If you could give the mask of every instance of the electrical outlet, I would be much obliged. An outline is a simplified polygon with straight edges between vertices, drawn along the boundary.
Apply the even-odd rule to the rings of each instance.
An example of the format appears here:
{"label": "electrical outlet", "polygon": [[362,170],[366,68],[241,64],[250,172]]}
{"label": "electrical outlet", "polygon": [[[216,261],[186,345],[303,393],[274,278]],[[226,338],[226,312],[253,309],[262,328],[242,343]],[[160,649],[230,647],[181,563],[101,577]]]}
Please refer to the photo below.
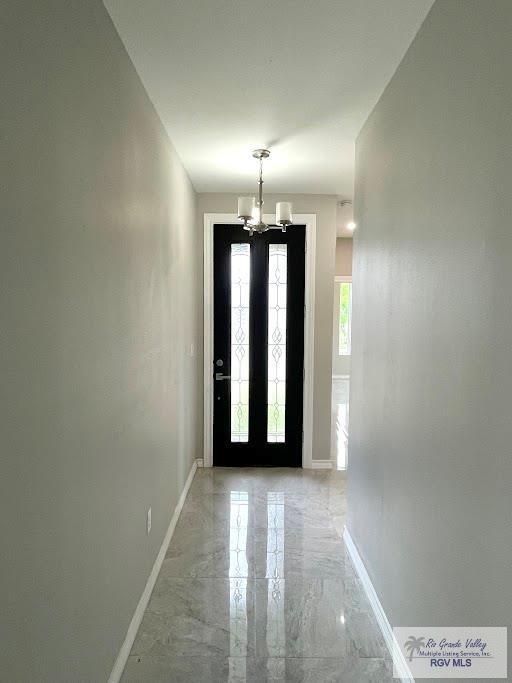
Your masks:
{"label": "electrical outlet", "polygon": [[190,357],[194,357],[195,353],[195,347],[194,343],[191,343],[190,346]]}
{"label": "electrical outlet", "polygon": [[151,533],[152,517],[152,510],[150,506],[147,511],[147,534],[149,535],[150,531]]}

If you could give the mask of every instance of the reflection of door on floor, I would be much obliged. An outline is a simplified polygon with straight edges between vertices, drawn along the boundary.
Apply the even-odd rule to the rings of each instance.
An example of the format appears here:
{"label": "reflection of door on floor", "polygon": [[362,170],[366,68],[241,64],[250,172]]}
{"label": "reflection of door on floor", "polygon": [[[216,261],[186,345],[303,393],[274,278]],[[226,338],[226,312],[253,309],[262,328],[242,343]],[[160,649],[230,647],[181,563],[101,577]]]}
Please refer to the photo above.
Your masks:
{"label": "reflection of door on floor", "polygon": [[241,466],[301,466],[302,456],[305,239],[305,226],[294,226],[285,233],[274,229],[251,236],[240,227],[231,225],[214,225],[214,428],[213,451],[214,465]]}
{"label": "reflection of door on floor", "polygon": [[333,377],[332,384],[332,403],[331,426],[331,458],[337,470],[343,470],[347,469],[348,461],[348,440],[349,418],[349,377]]}

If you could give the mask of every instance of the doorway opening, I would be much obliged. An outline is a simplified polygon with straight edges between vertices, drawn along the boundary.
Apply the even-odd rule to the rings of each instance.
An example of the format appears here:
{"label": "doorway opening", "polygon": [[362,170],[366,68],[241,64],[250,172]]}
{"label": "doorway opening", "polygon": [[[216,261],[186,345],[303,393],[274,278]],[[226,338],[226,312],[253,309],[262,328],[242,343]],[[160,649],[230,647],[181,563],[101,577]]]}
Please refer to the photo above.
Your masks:
{"label": "doorway opening", "polygon": [[333,333],[332,382],[331,407],[331,459],[335,468],[339,470],[346,470],[348,465],[349,402],[350,374],[351,343],[352,301],[352,276],[336,276],[334,280]]}
{"label": "doorway opening", "polygon": [[[215,366],[214,345],[214,225],[229,225],[233,231],[240,228],[240,222],[235,214],[219,213],[204,213],[204,328],[203,365],[204,397],[204,445],[202,466],[207,467],[213,466],[214,405],[214,390],[216,381],[212,370]],[[294,214],[294,226],[287,229],[291,233],[297,225],[305,225],[305,260],[303,358],[303,413],[302,458],[301,463],[303,468],[311,468],[313,464],[312,456],[313,436],[313,387],[314,363],[315,294],[316,230],[316,214]],[[264,221],[268,224],[275,224],[275,216],[271,214],[264,214]],[[225,369],[219,368],[221,374],[231,374]],[[249,238],[244,232],[245,243]],[[283,234],[272,230],[271,234]],[[219,382],[229,382],[228,379]]]}

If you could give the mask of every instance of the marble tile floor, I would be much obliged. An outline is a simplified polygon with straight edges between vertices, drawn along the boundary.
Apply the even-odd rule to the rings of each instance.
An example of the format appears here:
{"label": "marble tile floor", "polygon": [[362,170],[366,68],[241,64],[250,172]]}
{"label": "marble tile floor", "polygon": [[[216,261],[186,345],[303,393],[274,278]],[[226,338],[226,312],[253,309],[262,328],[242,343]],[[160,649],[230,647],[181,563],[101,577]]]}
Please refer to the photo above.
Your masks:
{"label": "marble tile floor", "polygon": [[345,514],[345,473],[284,469],[248,469],[217,468],[197,470],[123,676],[122,683],[223,683],[279,681],[298,683],[307,682],[392,683],[391,660],[372,612],[341,538]]}

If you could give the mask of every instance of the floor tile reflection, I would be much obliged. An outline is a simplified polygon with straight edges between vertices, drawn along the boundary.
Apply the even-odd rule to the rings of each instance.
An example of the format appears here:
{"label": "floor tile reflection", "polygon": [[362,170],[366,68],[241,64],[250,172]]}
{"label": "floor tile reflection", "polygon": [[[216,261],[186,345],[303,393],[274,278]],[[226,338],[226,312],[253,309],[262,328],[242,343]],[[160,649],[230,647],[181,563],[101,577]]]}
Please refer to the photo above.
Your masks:
{"label": "floor tile reflection", "polygon": [[392,682],[391,669],[387,651],[361,586],[348,557],[341,537],[345,516],[345,480],[343,472],[314,472],[301,470],[217,469],[197,471],[136,639],[122,681],[166,681],[225,682],[250,681],[325,681]]}
{"label": "floor tile reflection", "polygon": [[336,463],[337,470],[346,470],[348,463],[348,441],[349,419],[349,392],[350,378],[346,376],[344,377],[332,377],[332,384],[331,407],[331,460]]}

